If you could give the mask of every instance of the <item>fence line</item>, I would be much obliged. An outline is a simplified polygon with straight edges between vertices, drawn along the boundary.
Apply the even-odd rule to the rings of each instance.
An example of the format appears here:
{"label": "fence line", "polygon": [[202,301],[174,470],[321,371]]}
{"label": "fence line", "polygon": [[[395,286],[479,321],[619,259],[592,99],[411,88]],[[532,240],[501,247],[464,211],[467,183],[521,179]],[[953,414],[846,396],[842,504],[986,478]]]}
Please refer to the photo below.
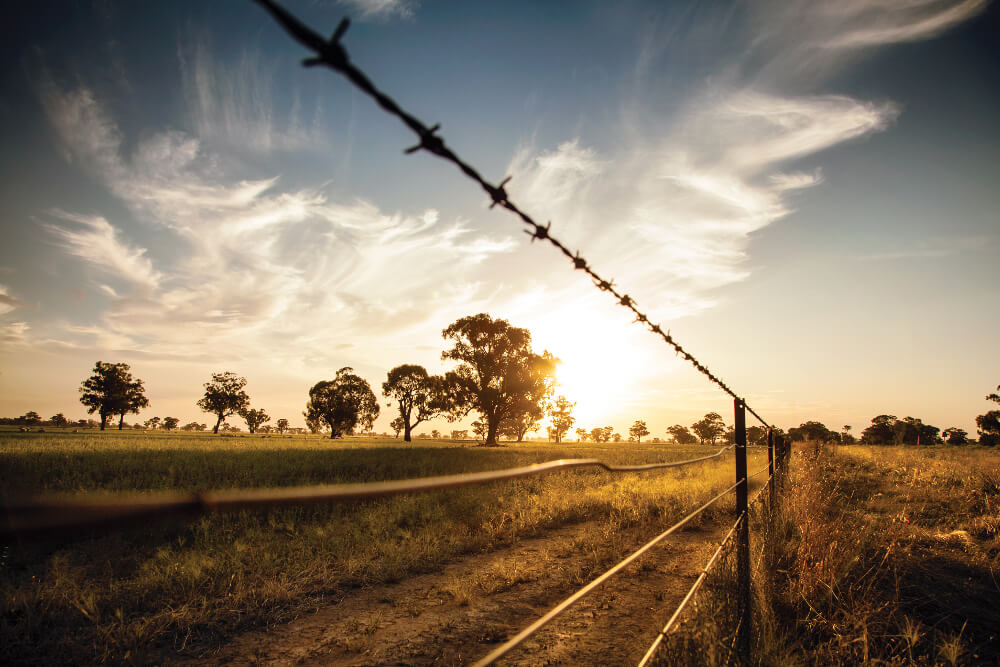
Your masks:
{"label": "fence line", "polygon": [[695,510],[635,551],[598,577],[570,596],[518,634],[480,660],[475,663],[473,667],[481,667],[492,664],[522,643],[583,598],[608,580],[650,549],[742,484],[745,480],[740,480]]}
{"label": "fence line", "polygon": [[[706,580],[709,572],[723,552],[725,547],[736,533],[741,521],[747,520],[748,512],[742,512],[727,533],[695,581],[655,639],[639,663],[637,667],[645,667],[654,656],[663,639],[670,633],[680,617],[683,611]],[[750,503],[751,506],[757,502],[769,487],[765,486],[758,492]],[[765,468],[750,476],[751,479],[769,468]],[[770,475],[767,481],[771,481]]]}
{"label": "fence line", "polygon": [[[440,123],[430,127],[405,110],[392,98],[377,88],[367,75],[352,63],[341,41],[351,22],[345,17],[328,40],[304,24],[273,0],[255,0],[283,27],[290,36],[316,55],[302,61],[305,67],[325,65],[344,76],[356,87],[371,97],[386,112],[397,117],[417,136],[418,144],[405,150],[407,154],[424,150],[452,163],[485,191],[492,201],[490,208],[498,205],[519,217],[526,227],[525,232],[534,240],[547,241],[573,263],[574,269],[582,271],[590,277],[597,288],[614,296],[619,304],[632,312],[638,323],[644,324],[710,380],[734,399],[740,398],[731,388],[675,340],[669,330],[664,331],[660,325],[652,322],[629,295],[618,290],[611,279],[606,279],[597,273],[579,253],[570,251],[568,247],[551,234],[551,223],[541,225],[509,199],[505,186],[512,177],[507,177],[495,186],[484,179],[478,171],[449,148],[439,134]],[[747,410],[766,427],[771,426],[748,405]]]}
{"label": "fence line", "polygon": [[687,466],[719,457],[736,445],[730,445],[711,455],[687,460],[636,465],[612,465],[596,459],[563,459],[503,470],[378,482],[251,490],[226,490],[187,494],[161,493],[127,497],[93,494],[83,497],[38,499],[4,507],[4,523],[0,527],[0,536],[130,523],[162,517],[323,502],[367,500],[409,493],[419,493],[540,475],[574,468],[597,467],[612,473],[634,473]]}

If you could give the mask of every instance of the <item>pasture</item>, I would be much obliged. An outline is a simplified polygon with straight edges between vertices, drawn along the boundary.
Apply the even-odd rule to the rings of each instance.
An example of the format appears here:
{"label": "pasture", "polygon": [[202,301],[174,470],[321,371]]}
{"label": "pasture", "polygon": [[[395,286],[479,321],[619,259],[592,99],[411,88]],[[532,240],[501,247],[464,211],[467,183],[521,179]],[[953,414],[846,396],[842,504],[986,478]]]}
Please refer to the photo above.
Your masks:
{"label": "pasture", "polygon": [[[434,570],[464,554],[490,552],[556,528],[579,526],[573,538],[583,579],[628,552],[636,540],[654,534],[733,482],[732,454],[682,469],[619,475],[596,470],[578,470],[460,489],[372,501],[207,515],[191,521],[162,521],[126,530],[97,530],[57,540],[21,539],[3,547],[0,580],[4,607],[0,623],[0,657],[6,662],[147,662],[198,656],[244,630],[282,622],[317,609],[360,588],[397,581]],[[524,443],[489,449],[451,441],[350,438],[335,441],[315,436],[215,436],[208,433],[88,432],[0,433],[0,488],[8,498],[34,493],[129,492],[267,487],[385,480],[505,468],[560,458],[598,458],[611,463],[635,463],[692,458],[714,452],[716,448],[659,444]],[[705,514],[703,521],[733,513],[731,497]],[[753,452],[749,469],[757,470],[766,454]]]}

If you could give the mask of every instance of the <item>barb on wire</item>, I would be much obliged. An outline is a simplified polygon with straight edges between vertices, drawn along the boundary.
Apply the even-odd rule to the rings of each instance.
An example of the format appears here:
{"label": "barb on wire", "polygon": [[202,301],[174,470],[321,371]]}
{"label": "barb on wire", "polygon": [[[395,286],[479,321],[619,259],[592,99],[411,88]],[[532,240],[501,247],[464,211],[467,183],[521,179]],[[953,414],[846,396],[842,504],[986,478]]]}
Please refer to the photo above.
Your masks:
{"label": "barb on wire", "polygon": [[73,498],[57,497],[0,507],[0,536],[129,523],[162,517],[320,502],[365,500],[402,494],[432,491],[538,475],[575,468],[596,467],[612,473],[632,473],[680,467],[719,457],[733,446],[721,448],[714,454],[687,460],[634,465],[612,465],[597,459],[563,459],[503,470],[391,481],[269,489],[228,490],[186,494],[170,492],[129,496],[125,497],[96,494]]}
{"label": "barb on wire", "polygon": [[661,541],[679,529],[720,499],[735,489],[744,481],[740,480],[717,495],[670,527],[569,597],[515,636],[475,663],[473,667],[483,667],[494,663],[540,630],[587,595],[603,584]]}
{"label": "barb on wire", "polygon": [[[525,231],[535,240],[546,241],[573,263],[574,268],[587,274],[599,288],[615,297],[619,304],[633,313],[638,321],[644,324],[710,380],[734,399],[740,398],[728,385],[699,361],[673,338],[639,309],[634,299],[613,286],[613,281],[600,276],[578,252],[573,253],[551,233],[551,222],[543,226],[511,201],[505,188],[512,176],[507,177],[497,185],[491,184],[471,165],[463,160],[445,144],[444,139],[438,135],[439,124],[429,127],[401,107],[390,97],[377,88],[362,70],[352,64],[341,40],[349,25],[349,19],[343,19],[331,38],[327,40],[297,19],[274,0],[255,0],[297,41],[317,55],[303,60],[305,66],[325,65],[345,76],[351,83],[374,99],[376,103],[388,113],[398,117],[417,137],[419,143],[404,150],[408,154],[423,150],[451,162],[481,187],[491,200],[490,209],[497,205],[506,209],[518,217],[526,227]],[[765,426],[770,426],[752,408],[746,406],[747,410]]]}

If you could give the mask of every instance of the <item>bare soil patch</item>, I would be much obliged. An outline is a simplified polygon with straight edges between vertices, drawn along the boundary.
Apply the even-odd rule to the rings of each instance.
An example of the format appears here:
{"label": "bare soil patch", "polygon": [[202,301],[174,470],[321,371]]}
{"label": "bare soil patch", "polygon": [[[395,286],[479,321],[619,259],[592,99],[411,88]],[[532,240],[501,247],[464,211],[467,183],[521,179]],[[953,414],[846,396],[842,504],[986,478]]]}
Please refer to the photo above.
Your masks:
{"label": "bare soil patch", "polygon": [[[557,529],[541,537],[521,540],[512,546],[456,559],[437,572],[412,577],[397,583],[357,589],[330,606],[289,623],[247,633],[190,661],[197,664],[348,665],[464,665],[482,657],[616,561],[621,546],[636,548],[657,532],[648,525],[604,535],[601,525],[591,522]],[[728,527],[727,515],[716,521],[707,521],[671,536],[628,569],[545,628],[504,661],[507,665],[591,664],[614,665],[636,663],[691,584]]]}

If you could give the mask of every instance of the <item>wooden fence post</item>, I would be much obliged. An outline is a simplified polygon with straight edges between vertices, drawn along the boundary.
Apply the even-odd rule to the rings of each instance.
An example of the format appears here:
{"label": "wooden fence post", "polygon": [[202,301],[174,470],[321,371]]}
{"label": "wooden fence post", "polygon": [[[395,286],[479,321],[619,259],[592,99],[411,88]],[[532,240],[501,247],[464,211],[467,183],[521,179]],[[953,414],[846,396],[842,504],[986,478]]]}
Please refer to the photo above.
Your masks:
{"label": "wooden fence post", "polygon": [[736,481],[741,483],[736,490],[736,517],[742,517],[737,536],[737,565],[739,620],[737,633],[736,650],[741,664],[750,664],[751,660],[750,650],[751,642],[751,602],[748,491],[745,406],[742,399],[737,398],[734,403],[735,421],[734,425],[735,443]]}

